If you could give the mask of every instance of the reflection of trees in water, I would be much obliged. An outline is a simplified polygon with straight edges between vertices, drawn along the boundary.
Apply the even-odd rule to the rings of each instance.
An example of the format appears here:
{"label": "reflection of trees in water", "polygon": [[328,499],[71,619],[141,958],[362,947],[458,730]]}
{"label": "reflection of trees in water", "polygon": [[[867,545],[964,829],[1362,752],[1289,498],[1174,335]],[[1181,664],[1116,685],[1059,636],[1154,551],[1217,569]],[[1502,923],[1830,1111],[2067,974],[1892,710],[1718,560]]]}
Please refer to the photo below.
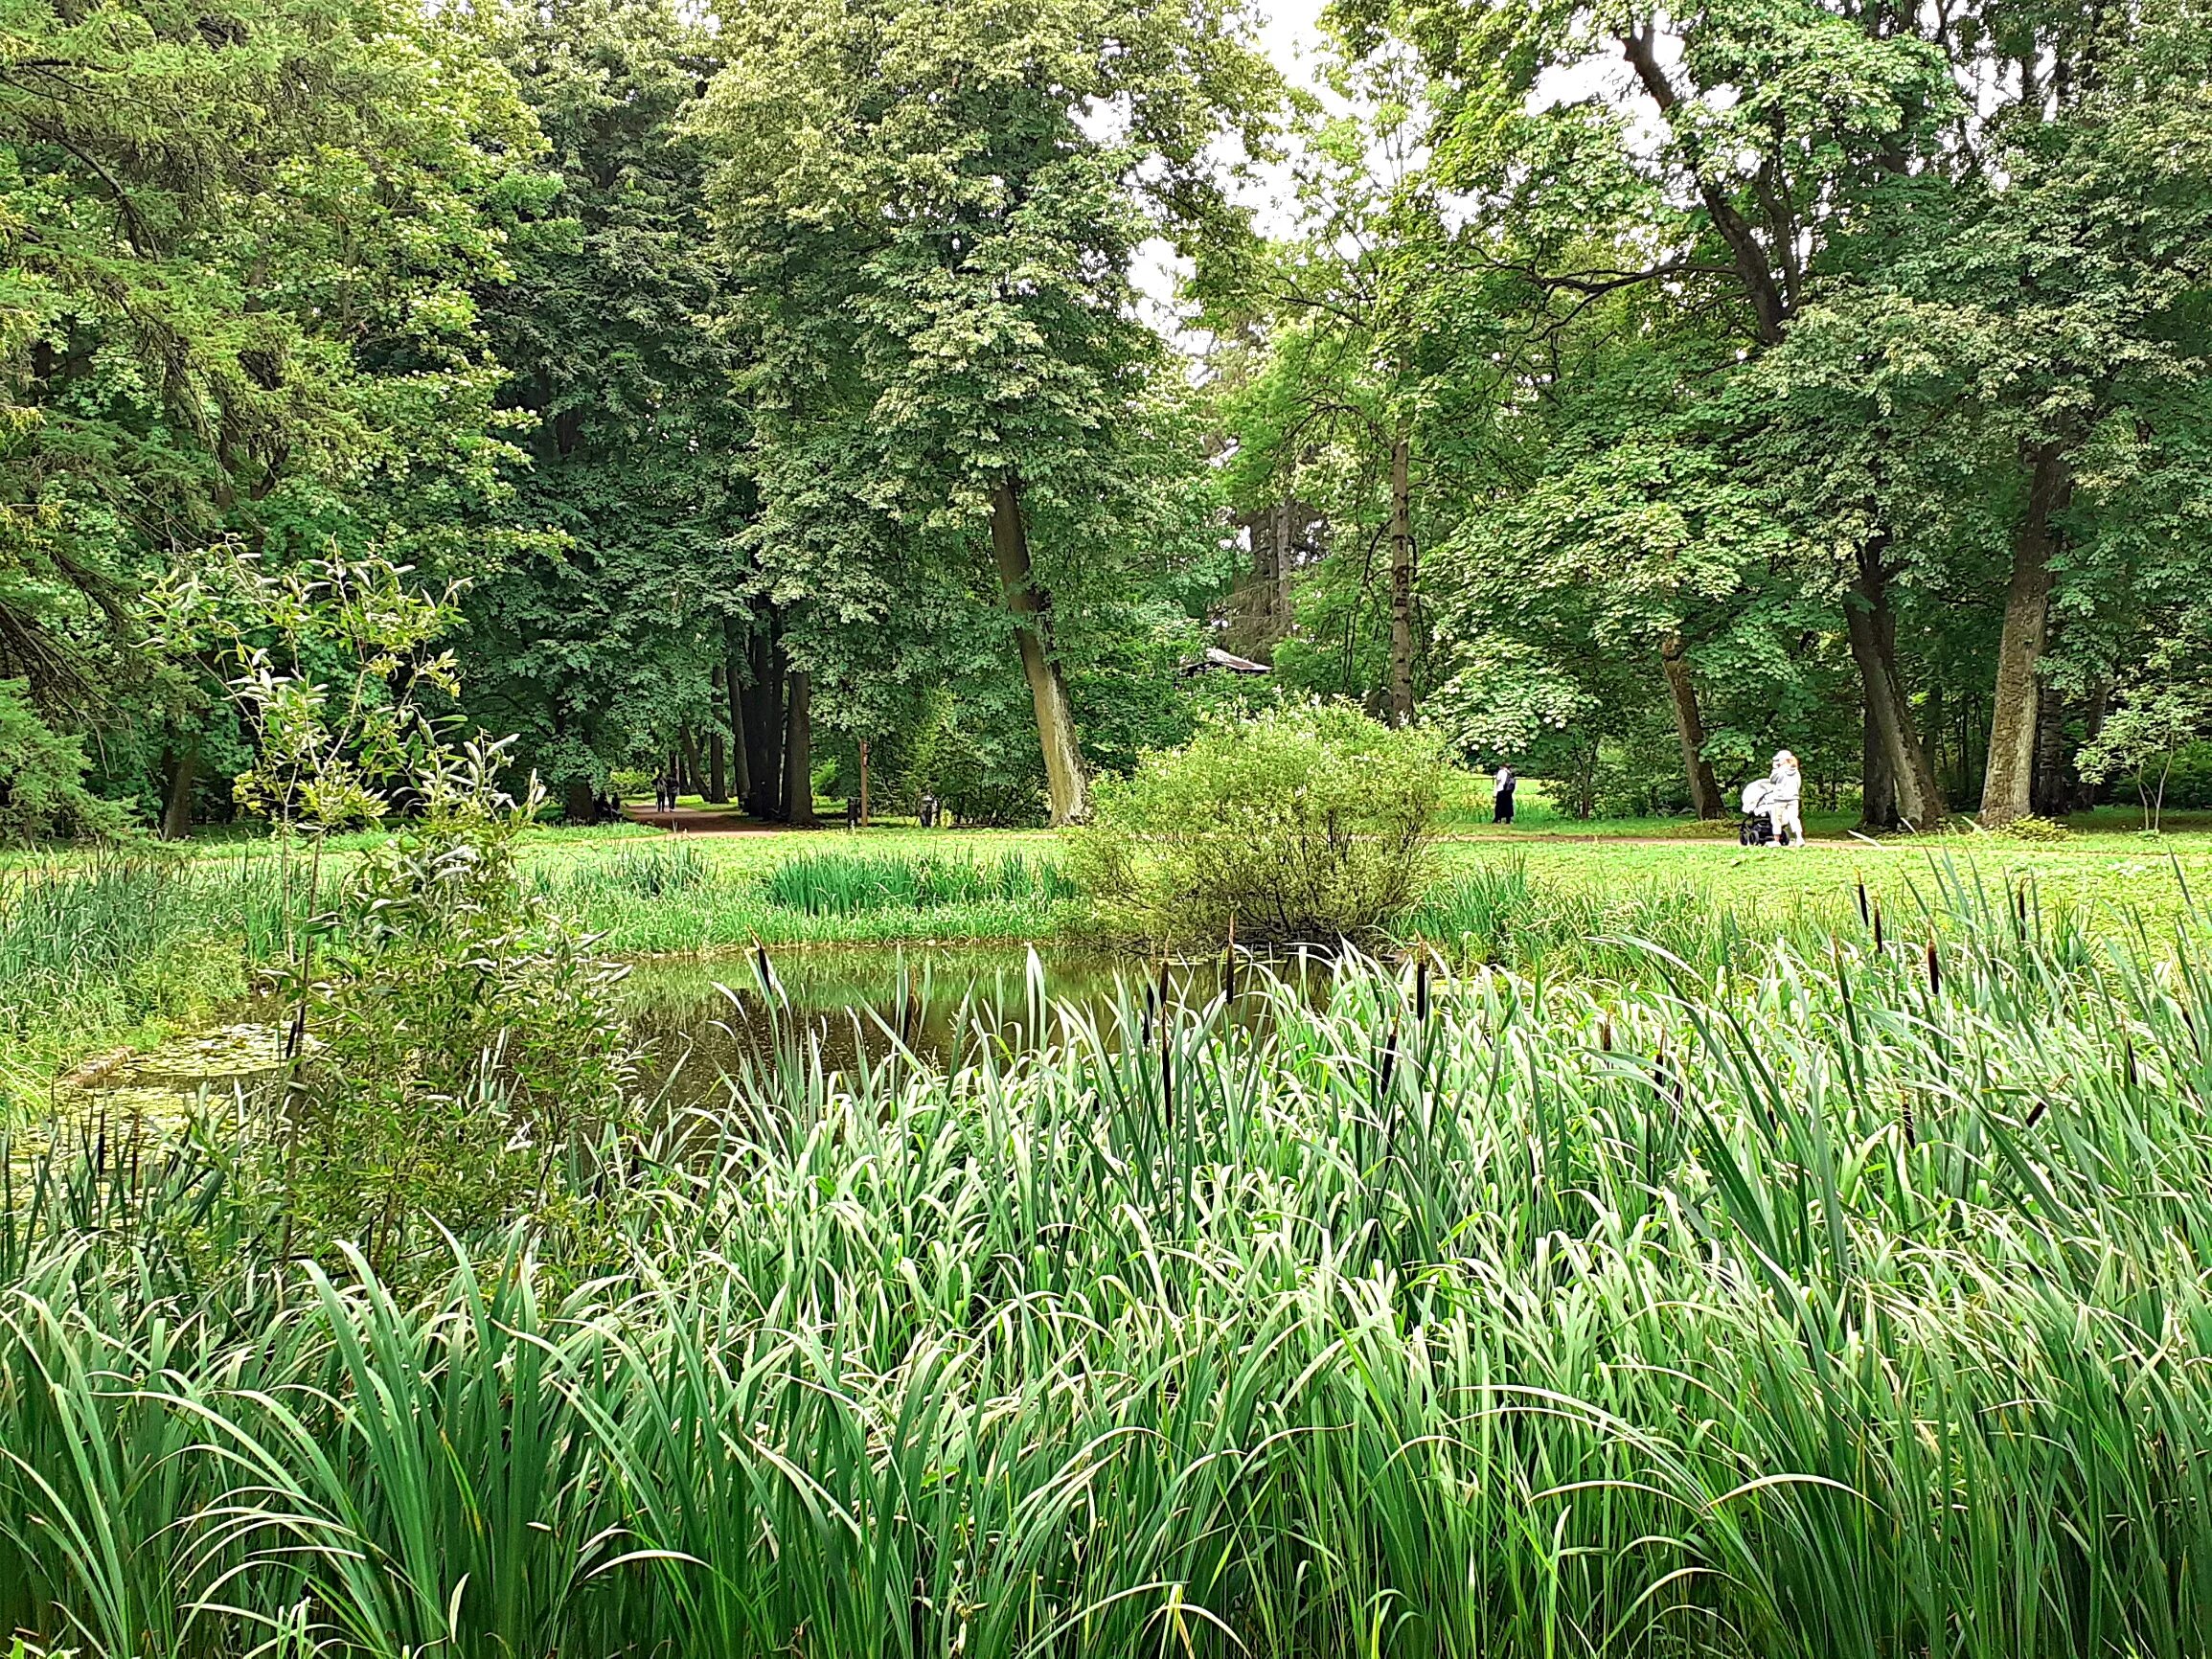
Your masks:
{"label": "reflection of trees in water", "polygon": [[[1034,976],[1026,951],[999,949],[926,951],[842,947],[769,954],[776,995],[766,992],[756,958],[641,966],[627,984],[630,1027],[645,1049],[642,1082],[646,1094],[686,1103],[722,1098],[724,1076],[772,1064],[778,1055],[816,1047],[827,1069],[885,1058],[898,1042],[931,1062],[958,1064],[988,1039],[1004,1054],[1038,1044],[1064,1037],[1069,1017],[1089,1022],[1110,1042],[1119,1036],[1118,1008],[1141,1009],[1164,990],[1172,1001],[1204,1002],[1222,993],[1225,965],[1220,956],[1162,965],[1100,952],[1039,951]],[[1319,957],[1289,957],[1261,966],[1240,959],[1234,988],[1247,991],[1257,971],[1301,981],[1310,998],[1325,990],[1329,965]],[[1259,1017],[1261,999],[1240,993],[1235,1015],[1245,1023]]]}

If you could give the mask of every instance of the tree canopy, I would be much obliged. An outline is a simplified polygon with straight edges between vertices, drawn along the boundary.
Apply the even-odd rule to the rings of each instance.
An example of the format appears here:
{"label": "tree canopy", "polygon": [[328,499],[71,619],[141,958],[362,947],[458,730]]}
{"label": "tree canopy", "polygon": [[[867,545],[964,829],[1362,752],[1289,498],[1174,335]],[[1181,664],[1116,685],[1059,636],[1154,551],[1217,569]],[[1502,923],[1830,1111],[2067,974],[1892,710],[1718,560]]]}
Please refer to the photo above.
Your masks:
{"label": "tree canopy", "polygon": [[229,816],[262,739],[221,694],[218,651],[162,621],[165,595],[243,552],[272,578],[374,555],[457,595],[444,626],[461,671],[445,712],[501,737],[575,817],[641,770],[796,823],[871,766],[880,801],[934,792],[985,821],[1083,818],[1092,778],[1190,736],[1205,697],[1180,670],[1216,643],[1271,665],[1273,695],[1348,697],[1392,724],[1428,724],[1461,758],[1552,777],[1575,807],[1712,813],[1783,744],[1873,829],[2066,812],[2212,737],[2212,26],[2200,0],[2081,10],[1986,0],[1919,10],[1870,0],[1434,7],[1337,0],[1319,90],[1295,87],[1233,0],[775,0],[718,15],[656,0],[423,8],[379,0],[106,0],[0,19],[0,832],[108,834]]}

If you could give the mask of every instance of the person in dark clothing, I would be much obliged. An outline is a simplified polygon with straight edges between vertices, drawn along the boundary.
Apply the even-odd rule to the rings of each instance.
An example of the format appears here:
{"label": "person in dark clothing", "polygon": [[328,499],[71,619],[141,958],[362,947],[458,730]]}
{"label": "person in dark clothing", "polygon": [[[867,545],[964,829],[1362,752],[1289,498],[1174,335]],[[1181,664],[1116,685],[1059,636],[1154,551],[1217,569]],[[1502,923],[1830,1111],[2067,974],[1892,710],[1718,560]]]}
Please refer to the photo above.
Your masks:
{"label": "person in dark clothing", "polygon": [[860,825],[860,804],[856,795],[847,799],[845,814],[848,830],[856,831]]}
{"label": "person in dark clothing", "polygon": [[933,828],[936,820],[937,810],[937,802],[933,794],[925,792],[921,796],[918,807],[918,818],[920,827],[924,829]]}
{"label": "person in dark clothing", "polygon": [[1501,764],[1494,777],[1494,824],[1512,825],[1515,815],[1515,793],[1517,778],[1511,765]]}

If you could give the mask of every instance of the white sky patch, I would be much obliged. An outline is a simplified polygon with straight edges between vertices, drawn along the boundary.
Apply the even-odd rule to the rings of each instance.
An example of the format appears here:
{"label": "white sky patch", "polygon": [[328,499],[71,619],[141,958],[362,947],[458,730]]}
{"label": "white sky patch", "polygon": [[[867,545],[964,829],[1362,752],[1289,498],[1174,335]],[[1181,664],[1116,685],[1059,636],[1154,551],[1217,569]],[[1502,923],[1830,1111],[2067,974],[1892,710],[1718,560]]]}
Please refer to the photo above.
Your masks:
{"label": "white sky patch", "polygon": [[[1252,8],[1262,47],[1290,83],[1320,93],[1334,106],[1339,102],[1318,85],[1319,71],[1328,46],[1318,19],[1325,0],[1261,0]],[[1188,308],[1176,301],[1177,284],[1190,274],[1190,265],[1166,239],[1154,239],[1139,248],[1132,271],[1139,314],[1173,343],[1194,350],[1202,349],[1203,339],[1186,340]],[[1296,212],[1289,170],[1284,164],[1256,164],[1256,179],[1235,191],[1238,201],[1253,210],[1259,229],[1266,235],[1286,235],[1294,227]]]}

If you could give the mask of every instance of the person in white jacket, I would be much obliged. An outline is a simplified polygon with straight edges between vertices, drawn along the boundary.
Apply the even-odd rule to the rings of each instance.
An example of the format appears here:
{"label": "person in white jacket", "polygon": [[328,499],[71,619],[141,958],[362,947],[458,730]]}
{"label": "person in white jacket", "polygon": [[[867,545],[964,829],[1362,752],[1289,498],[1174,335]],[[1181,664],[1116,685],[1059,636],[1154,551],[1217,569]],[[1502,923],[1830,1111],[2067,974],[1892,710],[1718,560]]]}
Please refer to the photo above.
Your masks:
{"label": "person in white jacket", "polygon": [[1769,775],[1765,806],[1771,826],[1776,846],[1804,845],[1804,836],[1800,813],[1802,776],[1798,761],[1791,751],[1782,750],[1775,756]]}

